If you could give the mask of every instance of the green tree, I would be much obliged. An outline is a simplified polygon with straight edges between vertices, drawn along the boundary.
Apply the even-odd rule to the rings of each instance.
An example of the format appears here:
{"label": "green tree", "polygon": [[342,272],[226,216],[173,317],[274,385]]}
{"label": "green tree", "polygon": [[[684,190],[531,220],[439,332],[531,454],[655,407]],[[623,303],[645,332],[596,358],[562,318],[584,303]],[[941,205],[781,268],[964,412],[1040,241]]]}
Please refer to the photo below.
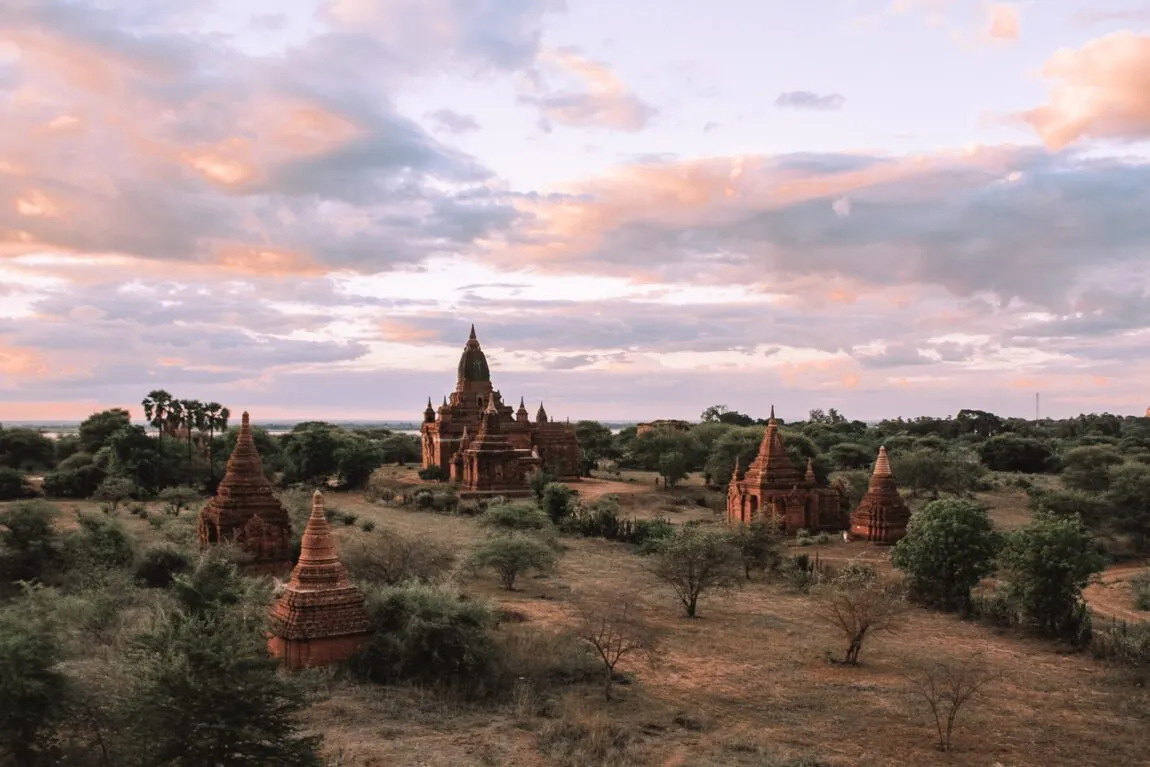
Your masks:
{"label": "green tree", "polygon": [[672,488],[688,476],[687,465],[684,455],[677,450],[660,455],[658,461],[658,470],[667,485]]}
{"label": "green tree", "polygon": [[544,488],[543,495],[540,505],[553,523],[558,524],[572,512],[575,497],[570,487],[564,483],[550,482]]}
{"label": "green tree", "polygon": [[713,482],[725,485],[730,481],[737,461],[744,472],[756,456],[763,436],[763,429],[756,427],[741,427],[731,429],[716,439],[712,446],[704,468],[705,472],[711,476]]}
{"label": "green tree", "polygon": [[1030,473],[1042,473],[1050,468],[1053,452],[1047,444],[1037,439],[1023,437],[1009,433],[996,435],[981,444],[978,448],[979,457],[983,464],[992,471]]}
{"label": "green tree", "polygon": [[771,515],[760,520],[739,527],[734,534],[734,540],[741,553],[745,577],[749,580],[753,570],[764,571],[775,569],[781,560],[783,543],[785,536],[780,520]]}
{"label": "green tree", "polygon": [[121,408],[114,408],[92,414],[80,424],[78,431],[80,450],[87,453],[94,454],[107,444],[109,437],[122,428],[131,424],[131,417],[129,411]]}
{"label": "green tree", "polygon": [[133,425],[123,427],[108,437],[108,447],[110,451],[109,473],[132,480],[138,487],[154,492],[163,487],[166,481],[164,446],[160,440],[154,441],[147,437],[145,430],[138,426]]}
{"label": "green tree", "polygon": [[23,472],[4,466],[0,466],[0,501],[18,500],[33,497],[37,494],[27,480]]}
{"label": "green tree", "polygon": [[993,573],[997,554],[1001,546],[1001,538],[994,530],[985,506],[973,501],[958,499],[945,499],[930,502],[912,516],[905,537],[895,545],[892,555],[892,565],[906,572],[910,594],[924,603],[947,610],[969,611],[972,590],[983,578]]}
{"label": "green tree", "polygon": [[33,767],[57,763],[52,757],[55,730],[67,711],[69,684],[59,664],[64,660],[58,629],[31,596],[33,589],[27,588],[23,596],[0,608],[0,757],[7,754],[18,767]]}
{"label": "green tree", "polygon": [[1109,504],[1114,511],[1114,526],[1117,531],[1130,535],[1137,552],[1145,552],[1150,541],[1150,465],[1135,463],[1124,463],[1110,469],[1108,499]]}
{"label": "green tree", "polygon": [[[306,422],[297,425],[282,439],[285,464],[286,481],[303,483],[313,485],[322,485],[330,478],[339,474],[339,457],[337,453],[344,444],[340,428],[331,424],[320,422]],[[342,455],[346,460],[349,456],[346,452]]]}
{"label": "green tree", "polygon": [[348,488],[360,488],[364,486],[372,473],[384,463],[384,453],[379,443],[357,434],[341,430],[338,436],[338,445],[334,455],[337,473],[342,486]]}
{"label": "green tree", "polygon": [[1107,526],[1113,515],[1109,499],[1103,494],[1074,489],[1066,490],[1045,490],[1034,488],[1029,491],[1029,506],[1032,512],[1038,513],[1043,512],[1064,518],[1075,517],[1081,518],[1085,524],[1094,529],[1100,530]]}
{"label": "green tree", "polygon": [[518,577],[527,572],[534,570],[544,574],[554,571],[557,564],[557,557],[554,550],[538,540],[519,534],[514,534],[493,538],[479,545],[473,553],[470,562],[473,567],[480,569],[489,569],[495,571],[505,589],[511,592]]}
{"label": "green tree", "polygon": [[132,701],[132,723],[146,749],[146,763],[183,767],[232,764],[320,767],[320,735],[301,735],[298,715],[307,703],[296,680],[278,673],[278,662],[267,655],[263,620],[241,610],[221,610],[202,615],[189,615],[176,610],[160,619],[134,646],[131,656],[138,678]]}
{"label": "green tree", "polygon": [[677,529],[674,534],[660,540],[654,546],[653,556],[650,560],[650,569],[653,575],[671,587],[681,603],[688,618],[697,618],[697,603],[706,592],[726,589],[738,584],[744,577],[742,553],[733,536],[728,532],[704,531],[695,526],[684,526]]}
{"label": "green tree", "polygon": [[19,470],[32,471],[50,468],[54,464],[55,454],[53,442],[36,430],[23,428],[0,429],[0,465]]}
{"label": "green tree", "polygon": [[1105,559],[1096,546],[1092,535],[1079,519],[1039,514],[1030,524],[1011,533],[1008,537],[1000,559],[1011,593],[1035,628],[1047,636],[1081,640],[1088,629],[1088,613],[1082,600],[1082,591],[1090,577],[1104,568]]}
{"label": "green tree", "polygon": [[957,495],[969,494],[985,470],[981,464],[955,451],[919,448],[892,455],[893,471],[901,483],[910,488],[914,493],[927,492],[934,499],[938,499],[942,491]]}
{"label": "green tree", "polygon": [[479,524],[497,533],[510,534],[518,532],[539,532],[552,529],[551,521],[545,513],[533,505],[526,503],[491,504],[479,518]]}
{"label": "green tree", "polygon": [[870,447],[856,443],[844,442],[832,446],[829,450],[829,457],[838,470],[863,470],[872,466],[876,457],[876,451]]}
{"label": "green tree", "polygon": [[1110,469],[1123,463],[1123,457],[1115,447],[1101,445],[1078,447],[1068,451],[1062,457],[1062,481],[1069,488],[1093,492],[1102,492],[1108,488]]}
{"label": "green tree", "polygon": [[105,479],[96,489],[92,496],[93,500],[100,502],[105,505],[107,511],[114,514],[118,510],[119,504],[132,498],[137,491],[137,487],[130,478],[114,476]]}
{"label": "green tree", "polygon": [[45,580],[45,576],[58,566],[62,560],[60,539],[54,528],[54,522],[58,513],[54,504],[41,500],[13,504],[0,512],[0,562],[5,578],[10,581],[22,581]]}
{"label": "green tree", "polygon": [[600,460],[615,460],[621,456],[621,452],[616,442],[615,437],[610,428],[597,421],[587,420],[581,420],[576,423],[574,427],[581,451],[582,476],[589,477]]}

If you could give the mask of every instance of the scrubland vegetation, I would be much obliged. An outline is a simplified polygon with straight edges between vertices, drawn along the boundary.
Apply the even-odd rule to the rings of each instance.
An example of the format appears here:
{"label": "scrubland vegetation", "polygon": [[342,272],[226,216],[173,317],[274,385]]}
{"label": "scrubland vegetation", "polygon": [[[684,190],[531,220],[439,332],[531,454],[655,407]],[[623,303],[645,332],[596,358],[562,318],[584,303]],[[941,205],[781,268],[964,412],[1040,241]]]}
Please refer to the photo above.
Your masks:
{"label": "scrubland vegetation", "polygon": [[1143,763],[1150,726],[1150,569],[1150,419],[1095,415],[1060,421],[1022,421],[966,410],[951,418],[865,424],[818,411],[782,430],[795,461],[812,459],[821,482],[841,479],[857,502],[880,444],[886,444],[897,479],[914,511],[908,536],[892,549],[804,534],[786,540],[769,521],[730,531],[722,521],[726,486],[737,462],[748,467],[761,441],[763,423],[716,406],[687,432],[615,433],[595,422],[578,423],[586,479],[569,487],[535,475],[530,500],[459,501],[451,484],[418,471],[419,442],[409,435],[306,423],[277,438],[255,428],[257,446],[300,535],[313,488],[328,491],[327,511],[351,577],[364,591],[374,631],[363,651],[345,666],[286,675],[266,655],[264,636],[273,580],[239,576],[236,552],[221,547],[202,555],[195,544],[195,515],[219,479],[236,437],[221,406],[201,406],[152,392],[149,430],[131,425],[126,411],[96,413],[74,434],[53,441],[19,428],[0,432],[0,764],[29,765],[677,765],[1107,765]]}

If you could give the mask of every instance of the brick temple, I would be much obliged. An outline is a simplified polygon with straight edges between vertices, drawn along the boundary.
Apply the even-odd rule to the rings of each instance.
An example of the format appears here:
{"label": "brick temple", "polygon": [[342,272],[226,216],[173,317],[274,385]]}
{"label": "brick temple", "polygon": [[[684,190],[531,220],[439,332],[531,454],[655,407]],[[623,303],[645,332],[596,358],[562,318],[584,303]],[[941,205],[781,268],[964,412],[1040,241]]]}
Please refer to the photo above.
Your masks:
{"label": "brick temple", "polygon": [[857,538],[881,544],[893,544],[905,536],[911,513],[897,488],[884,445],[879,451],[867,491],[856,510],[850,515],[850,534]]}
{"label": "brick temple", "polygon": [[[578,482],[581,478],[581,454],[574,428],[570,424],[551,422],[541,402],[533,422],[522,398],[517,409],[505,404],[500,392],[493,387],[488,363],[478,341],[473,324],[458,365],[456,388],[437,410],[429,398],[421,427],[423,468],[438,467],[451,473],[452,480],[461,482],[461,498],[468,493],[509,495],[514,488],[527,489],[525,476],[538,466],[562,482]],[[476,455],[482,448],[491,456],[480,460]],[[486,487],[503,487],[503,492],[491,493]],[[478,440],[483,429],[483,442]]]}
{"label": "brick temple", "polygon": [[268,648],[271,655],[280,659],[291,670],[343,662],[356,653],[370,638],[371,622],[365,607],[364,596],[350,580],[346,569],[339,558],[335,540],[325,514],[322,494],[317,490],[313,496],[312,508],[302,537],[300,557],[285,588],[271,610]]}
{"label": "brick temple", "polygon": [[728,490],[727,519],[729,524],[748,524],[772,513],[779,519],[786,532],[793,533],[800,529],[838,531],[846,529],[848,525],[849,501],[840,487],[819,487],[812,462],[808,461],[805,472],[800,472],[787,455],[772,407],[769,420],[757,456],[742,479],[738,478],[739,468],[737,464]]}
{"label": "brick temple", "polygon": [[292,533],[289,515],[274,493],[271,483],[264,474],[262,463],[253,439],[248,412],[243,412],[240,431],[216,494],[200,512],[198,526],[200,549],[223,542],[235,543],[251,559],[242,566],[245,572],[280,576],[290,571],[292,564]]}

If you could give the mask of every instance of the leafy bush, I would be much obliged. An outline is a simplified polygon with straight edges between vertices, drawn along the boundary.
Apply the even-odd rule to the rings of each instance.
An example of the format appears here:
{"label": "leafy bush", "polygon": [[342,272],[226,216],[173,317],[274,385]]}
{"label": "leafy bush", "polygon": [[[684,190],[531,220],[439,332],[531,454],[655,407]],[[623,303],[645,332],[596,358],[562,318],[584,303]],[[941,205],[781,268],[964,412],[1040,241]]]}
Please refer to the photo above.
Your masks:
{"label": "leafy bush", "polygon": [[60,538],[53,526],[57,511],[54,505],[45,501],[29,501],[15,504],[0,512],[0,570],[5,581],[46,581],[62,564],[63,559]]}
{"label": "leafy bush", "polygon": [[35,496],[35,491],[27,481],[23,473],[17,470],[8,467],[0,466],[0,501],[9,501],[30,498]]}
{"label": "leafy bush", "polygon": [[133,564],[136,554],[136,546],[133,538],[118,521],[97,515],[87,514],[77,514],[79,528],[64,538],[64,550],[69,570],[82,571],[92,568],[124,568]]}
{"label": "leafy bush", "polygon": [[341,558],[353,579],[361,583],[392,586],[410,581],[429,582],[437,581],[451,569],[457,559],[449,547],[423,537],[409,537],[391,528],[382,528],[369,542],[365,540],[341,546]]}
{"label": "leafy bush", "polygon": [[138,583],[149,588],[167,588],[174,580],[175,575],[188,571],[191,566],[190,560],[182,551],[170,546],[149,549],[144,552],[135,570],[135,577]]}
{"label": "leafy bush", "polygon": [[540,532],[550,530],[552,526],[549,516],[533,505],[522,503],[506,503],[497,505],[489,505],[479,518],[479,524],[498,533],[527,532]]}
{"label": "leafy bush", "polygon": [[1150,611],[1150,573],[1142,573],[1135,576],[1131,579],[1131,585],[1134,595],[1134,599],[1135,609],[1142,611]]}
{"label": "leafy bush", "polygon": [[469,697],[483,695],[498,663],[498,649],[491,635],[495,617],[486,603],[466,599],[453,590],[421,584],[406,584],[367,590],[366,601],[373,632],[370,641],[348,664],[352,673],[362,679],[382,684],[406,681],[454,689]]}
{"label": "leafy bush", "polygon": [[570,514],[573,508],[574,494],[569,486],[563,483],[549,482],[544,486],[540,504],[551,521],[557,524]]}
{"label": "leafy bush", "polygon": [[533,570],[543,573],[548,573],[554,570],[557,564],[557,557],[553,549],[539,541],[517,533],[490,539],[475,549],[470,560],[471,566],[478,569],[489,569],[496,572],[505,590],[513,590],[515,582],[519,576]]}
{"label": "leafy bush", "polygon": [[810,555],[804,553],[795,555],[787,564],[783,571],[784,577],[792,589],[801,593],[806,593],[814,586],[821,584],[826,578],[826,574],[820,559],[817,555],[812,559]]}
{"label": "leafy bush", "polygon": [[178,516],[183,510],[188,508],[201,498],[201,494],[194,488],[189,486],[166,487],[157,497],[164,505],[164,512],[171,516]]}
{"label": "leafy bush", "polygon": [[55,472],[45,473],[41,488],[48,497],[57,498],[87,498],[91,496],[106,476],[105,470],[95,465],[89,464],[73,469],[58,468]]}
{"label": "leafy bush", "polygon": [[450,472],[438,466],[434,466],[418,470],[418,477],[425,481],[429,481],[444,482],[450,480]]}
{"label": "leafy bush", "polygon": [[1140,623],[1113,622],[1094,630],[1091,640],[1091,650],[1095,657],[1142,669],[1144,673],[1150,673],[1150,623]]}
{"label": "leafy bush", "polygon": [[1022,621],[1022,614],[1019,606],[1006,589],[994,589],[985,591],[972,593],[969,605],[969,614],[987,624],[1002,629],[1009,629],[1018,626]]}

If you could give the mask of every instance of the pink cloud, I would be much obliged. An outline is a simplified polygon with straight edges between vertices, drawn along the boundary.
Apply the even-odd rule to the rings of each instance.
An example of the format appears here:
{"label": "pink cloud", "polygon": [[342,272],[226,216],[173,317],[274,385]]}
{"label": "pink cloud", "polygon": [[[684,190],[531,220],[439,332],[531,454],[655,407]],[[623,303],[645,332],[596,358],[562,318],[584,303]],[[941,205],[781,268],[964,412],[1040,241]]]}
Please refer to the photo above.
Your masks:
{"label": "pink cloud", "polygon": [[996,4],[988,7],[989,20],[985,35],[992,41],[1012,42],[1017,40],[1020,34],[1020,21],[1018,9],[1012,5]]}
{"label": "pink cloud", "polygon": [[1057,150],[1084,138],[1129,140],[1134,141],[1150,138],[1150,35],[1121,32],[1092,40],[1079,49],[1059,51],[1046,62],[1041,74],[1056,81],[1051,91],[1050,103],[1024,113],[1021,118],[1031,125],[1050,149]]}

